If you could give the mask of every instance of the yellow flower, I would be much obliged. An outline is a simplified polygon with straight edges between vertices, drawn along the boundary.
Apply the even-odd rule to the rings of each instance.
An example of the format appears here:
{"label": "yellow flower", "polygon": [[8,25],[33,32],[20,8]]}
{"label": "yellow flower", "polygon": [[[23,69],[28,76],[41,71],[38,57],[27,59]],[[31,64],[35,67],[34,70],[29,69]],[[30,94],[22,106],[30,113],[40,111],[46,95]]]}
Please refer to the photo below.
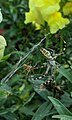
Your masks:
{"label": "yellow flower", "polygon": [[25,12],[25,17],[26,21],[25,19],[25,24],[32,22],[34,22],[34,21],[38,24],[44,24],[44,21],[40,12],[38,8],[38,7],[35,6],[35,0],[29,0],[29,5],[30,11],[26,13]]}
{"label": "yellow flower", "polygon": [[61,0],[29,0],[29,5],[30,11],[29,12],[25,14],[26,19],[25,22],[26,24],[32,22],[36,27],[36,29],[40,29],[42,24],[43,26],[44,24],[44,22],[45,20],[48,24],[50,28],[50,32],[53,33],[55,33],[60,29],[64,28],[66,24],[69,24],[69,20],[67,18],[63,18],[60,12],[58,12],[60,8],[60,5],[59,4]]}
{"label": "yellow flower", "polygon": [[49,16],[48,20],[48,24],[50,28],[50,32],[53,33],[55,33],[60,29],[64,28],[66,24],[69,24],[69,20],[67,18],[63,18],[60,12],[55,12],[55,13]]}
{"label": "yellow flower", "polygon": [[35,27],[35,30],[40,30],[41,29],[41,25],[37,24],[34,20],[33,22],[32,22],[34,26],[35,24],[36,29]]}
{"label": "yellow flower", "polygon": [[34,0],[29,0],[29,5],[30,11],[26,13],[25,14],[25,18],[26,18],[25,22],[26,24],[32,22],[36,21],[35,22],[35,23],[40,24],[44,24],[44,21],[41,14],[39,9],[36,5],[36,1]]}
{"label": "yellow flower", "polygon": [[32,12],[30,11],[31,12],[26,12],[25,15],[25,22],[24,23],[26,24],[31,22],[35,20],[35,18]]}
{"label": "yellow flower", "polygon": [[60,8],[59,4],[60,0],[50,0],[52,1],[48,0],[29,0],[29,5],[30,11],[27,13],[25,15],[26,18],[25,23],[29,23],[30,22],[35,21],[36,23],[41,25],[42,24],[43,25],[44,24],[44,20],[47,21],[48,17],[48,15],[52,14],[60,9]]}
{"label": "yellow flower", "polygon": [[[37,7],[39,10],[44,20],[47,21],[48,17],[48,15],[52,14],[60,9],[60,5],[59,4],[60,0],[33,0],[31,1],[35,1],[33,5]],[[30,9],[31,9],[31,8],[30,7]]]}
{"label": "yellow flower", "polygon": [[[29,3],[30,9],[31,9],[32,6],[31,5],[38,7],[47,7],[55,5],[56,3],[59,4],[60,0],[50,0],[52,1],[48,0],[35,0],[37,1],[33,0],[29,0],[30,5]],[[32,3],[33,3],[33,4],[32,5]]]}
{"label": "yellow flower", "polygon": [[60,5],[59,4],[60,0],[30,0],[29,4],[29,8],[32,9],[34,8],[34,6],[39,9],[40,12],[44,20],[47,20],[48,19],[48,15],[52,14],[60,9]]}
{"label": "yellow flower", "polygon": [[37,8],[35,8],[31,10],[29,11],[31,12],[25,13],[25,24],[30,23],[34,21],[38,24],[44,24],[44,21],[41,14]]}
{"label": "yellow flower", "polygon": [[63,8],[63,11],[64,15],[68,15],[68,14],[72,13],[72,2],[67,2]]}

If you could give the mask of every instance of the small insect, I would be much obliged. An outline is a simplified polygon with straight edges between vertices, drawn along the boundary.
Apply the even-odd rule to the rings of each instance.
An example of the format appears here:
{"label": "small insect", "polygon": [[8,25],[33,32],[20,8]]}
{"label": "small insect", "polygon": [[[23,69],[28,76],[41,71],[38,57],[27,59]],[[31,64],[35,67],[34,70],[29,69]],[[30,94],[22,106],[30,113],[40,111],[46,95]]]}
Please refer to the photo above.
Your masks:
{"label": "small insect", "polygon": [[45,65],[44,64],[40,66],[41,65],[37,65],[33,66],[30,64],[25,64],[23,65],[24,69],[23,73],[26,73],[27,71],[27,76],[32,73],[33,74],[34,74],[34,70],[37,70],[41,68],[41,69],[47,66]]}
{"label": "small insect", "polygon": [[52,92],[53,92],[54,98],[57,94],[59,96],[63,94],[64,93],[62,89],[59,85],[56,84],[56,81],[52,80],[47,80],[42,84],[41,83],[40,88],[41,90],[46,89]]}
{"label": "small insect", "polygon": [[26,73],[27,71],[27,77],[28,75],[28,74],[32,72],[34,75],[34,67],[30,64],[31,65],[26,64],[22,65],[24,66],[24,70],[23,73]]}

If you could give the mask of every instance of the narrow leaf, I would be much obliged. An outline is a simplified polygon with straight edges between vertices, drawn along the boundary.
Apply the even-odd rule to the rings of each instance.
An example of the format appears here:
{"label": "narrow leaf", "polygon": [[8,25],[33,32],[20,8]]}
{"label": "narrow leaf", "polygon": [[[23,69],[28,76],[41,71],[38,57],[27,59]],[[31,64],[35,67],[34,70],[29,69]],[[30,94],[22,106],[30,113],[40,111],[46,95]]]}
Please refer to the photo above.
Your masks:
{"label": "narrow leaf", "polygon": [[54,118],[60,118],[60,120],[72,120],[72,116],[64,115],[55,115],[51,117]]}
{"label": "narrow leaf", "polygon": [[55,98],[51,97],[48,97],[49,99],[53,104],[55,108],[60,115],[72,115],[72,114],[60,101]]}
{"label": "narrow leaf", "polygon": [[20,112],[25,114],[26,115],[33,115],[34,114],[32,110],[30,108],[23,106],[19,109]]}
{"label": "narrow leaf", "polygon": [[47,117],[48,111],[49,113],[52,107],[52,105],[47,102],[44,103],[38,108],[33,117],[32,120],[42,120],[46,115]]}
{"label": "narrow leaf", "polygon": [[66,70],[63,66],[59,68],[58,71],[60,73],[65,77],[72,83],[72,75],[67,71],[69,70]]}
{"label": "narrow leaf", "polygon": [[5,117],[5,120],[17,120],[17,119],[14,113],[12,113],[8,112],[8,113],[1,115],[4,119]]}

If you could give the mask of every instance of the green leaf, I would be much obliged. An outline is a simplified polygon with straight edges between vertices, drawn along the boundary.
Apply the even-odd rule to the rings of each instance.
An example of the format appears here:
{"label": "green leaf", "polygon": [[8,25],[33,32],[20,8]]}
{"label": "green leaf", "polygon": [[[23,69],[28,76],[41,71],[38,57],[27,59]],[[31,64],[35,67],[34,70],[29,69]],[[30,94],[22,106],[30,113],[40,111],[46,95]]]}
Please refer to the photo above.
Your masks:
{"label": "green leaf", "polygon": [[7,112],[9,113],[6,113],[2,115],[0,115],[4,118],[6,119],[4,120],[17,120],[17,119],[14,113]]}
{"label": "green leaf", "polygon": [[11,87],[10,88],[7,84],[4,84],[0,85],[0,90],[3,91],[4,91],[9,94],[12,94]]}
{"label": "green leaf", "polygon": [[4,54],[5,47],[6,45],[6,41],[4,37],[0,35],[0,60],[1,60]]}
{"label": "green leaf", "polygon": [[6,46],[7,45],[6,42],[5,38],[1,35],[0,36],[0,49]]}
{"label": "green leaf", "polygon": [[46,116],[47,116],[50,111],[52,107],[51,103],[50,105],[49,102],[46,102],[44,103],[38,108],[33,117],[32,120],[41,120]]}
{"label": "green leaf", "polygon": [[72,75],[67,71],[69,70],[66,70],[63,66],[61,67],[57,70],[57,71],[63,75],[65,77],[72,83]]}
{"label": "green leaf", "polygon": [[6,84],[2,84],[1,86],[0,84],[0,105],[2,105],[2,104],[7,98],[9,94],[12,94],[11,88]]}
{"label": "green leaf", "polygon": [[8,111],[7,109],[0,109],[0,116],[5,114],[9,112]]}
{"label": "green leaf", "polygon": [[29,103],[33,98],[35,96],[35,92],[33,92],[25,103],[25,105]]}
{"label": "green leaf", "polygon": [[14,51],[4,56],[2,55],[4,57],[1,57],[0,62],[6,61],[12,54],[19,54],[23,55],[23,53],[19,51]]}
{"label": "green leaf", "polygon": [[54,118],[60,118],[60,120],[72,120],[72,116],[64,115],[55,115],[51,117]]}
{"label": "green leaf", "polygon": [[72,99],[70,95],[71,94],[66,93],[68,92],[63,92],[65,93],[61,96],[61,101],[65,106],[69,108],[72,104]]}
{"label": "green leaf", "polygon": [[4,92],[6,91],[1,91],[0,89],[0,106],[2,106],[2,105],[6,100],[8,95],[6,95],[8,94]]}
{"label": "green leaf", "polygon": [[32,110],[27,107],[23,106],[19,109],[20,112],[25,114],[26,115],[33,115],[34,114]]}
{"label": "green leaf", "polygon": [[2,57],[0,61],[1,62],[2,62],[8,59],[11,55],[12,54],[8,54],[8,55]]}
{"label": "green leaf", "polygon": [[[33,84],[33,87],[36,93],[37,92],[42,98],[45,99],[46,101],[48,101],[48,97],[47,97],[49,95],[49,91],[45,89],[43,90],[40,89],[40,86],[42,83],[44,83],[44,78],[41,79],[41,80],[34,80],[34,79],[32,80],[32,79],[28,79]],[[39,76],[34,76],[34,78]],[[39,75],[40,76],[40,75]]]}
{"label": "green leaf", "polygon": [[53,104],[55,108],[60,115],[72,115],[72,114],[61,102],[57,99],[52,97],[48,97],[49,99]]}
{"label": "green leaf", "polygon": [[44,100],[48,101],[48,97],[49,93],[48,90],[44,89],[46,90],[41,90],[38,88],[34,87],[35,92],[37,92]]}
{"label": "green leaf", "polygon": [[3,19],[1,11],[1,8],[0,10],[0,23],[1,23]]}

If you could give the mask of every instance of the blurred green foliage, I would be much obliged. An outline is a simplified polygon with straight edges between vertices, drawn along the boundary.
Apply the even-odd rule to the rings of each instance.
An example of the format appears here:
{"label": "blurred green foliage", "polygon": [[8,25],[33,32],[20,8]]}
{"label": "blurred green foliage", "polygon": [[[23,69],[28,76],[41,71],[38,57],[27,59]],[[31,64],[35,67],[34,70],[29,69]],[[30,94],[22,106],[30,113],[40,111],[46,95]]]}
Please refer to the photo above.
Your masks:
{"label": "blurred green foliage", "polygon": [[[59,85],[63,84],[64,89],[64,93],[60,98],[56,98],[53,96],[53,92],[47,90],[41,91],[39,87],[42,82],[43,84],[44,80],[45,79],[38,80],[34,80],[37,76],[37,75],[44,74],[46,68],[34,70],[34,75],[33,72],[29,73],[29,75],[33,75],[34,79],[30,81],[27,76],[28,71],[26,69],[26,72],[24,66],[17,71],[15,73],[12,77],[11,75],[10,78],[7,82],[0,83],[0,120],[52,120],[52,116],[57,114],[64,115],[71,115],[72,111],[72,81],[72,77],[71,79],[72,73],[72,16],[70,15],[69,17],[71,21],[71,22],[67,27],[60,31],[59,31],[55,34],[49,34],[46,38],[39,47],[33,51],[25,62],[24,64],[28,64],[34,66],[38,64],[41,66],[43,63],[47,63],[48,62],[46,58],[40,53],[40,47],[49,48],[53,49],[55,53],[59,53],[62,52],[64,53],[57,57],[56,61],[60,64],[60,68],[56,70],[55,76],[54,77],[56,81],[57,81]],[[3,0],[0,2],[0,6],[2,10],[3,17],[3,21],[0,25],[0,31],[7,41],[7,46],[5,51],[5,55],[9,54],[12,52],[16,52],[19,54],[13,54],[5,61],[0,63],[0,77],[1,81],[6,76],[12,71],[16,69],[15,68],[19,60],[25,56],[35,44],[36,44],[48,33],[49,33],[49,28],[45,27],[45,28],[39,31],[35,31],[35,27],[31,24],[27,24],[27,25],[24,24],[25,16],[25,11],[29,11],[28,4],[28,0],[9,0],[5,1]],[[50,73],[48,77],[52,77]],[[45,78],[46,81],[49,78]],[[57,104],[59,106],[56,108]],[[47,97],[50,96],[49,98]]]}

